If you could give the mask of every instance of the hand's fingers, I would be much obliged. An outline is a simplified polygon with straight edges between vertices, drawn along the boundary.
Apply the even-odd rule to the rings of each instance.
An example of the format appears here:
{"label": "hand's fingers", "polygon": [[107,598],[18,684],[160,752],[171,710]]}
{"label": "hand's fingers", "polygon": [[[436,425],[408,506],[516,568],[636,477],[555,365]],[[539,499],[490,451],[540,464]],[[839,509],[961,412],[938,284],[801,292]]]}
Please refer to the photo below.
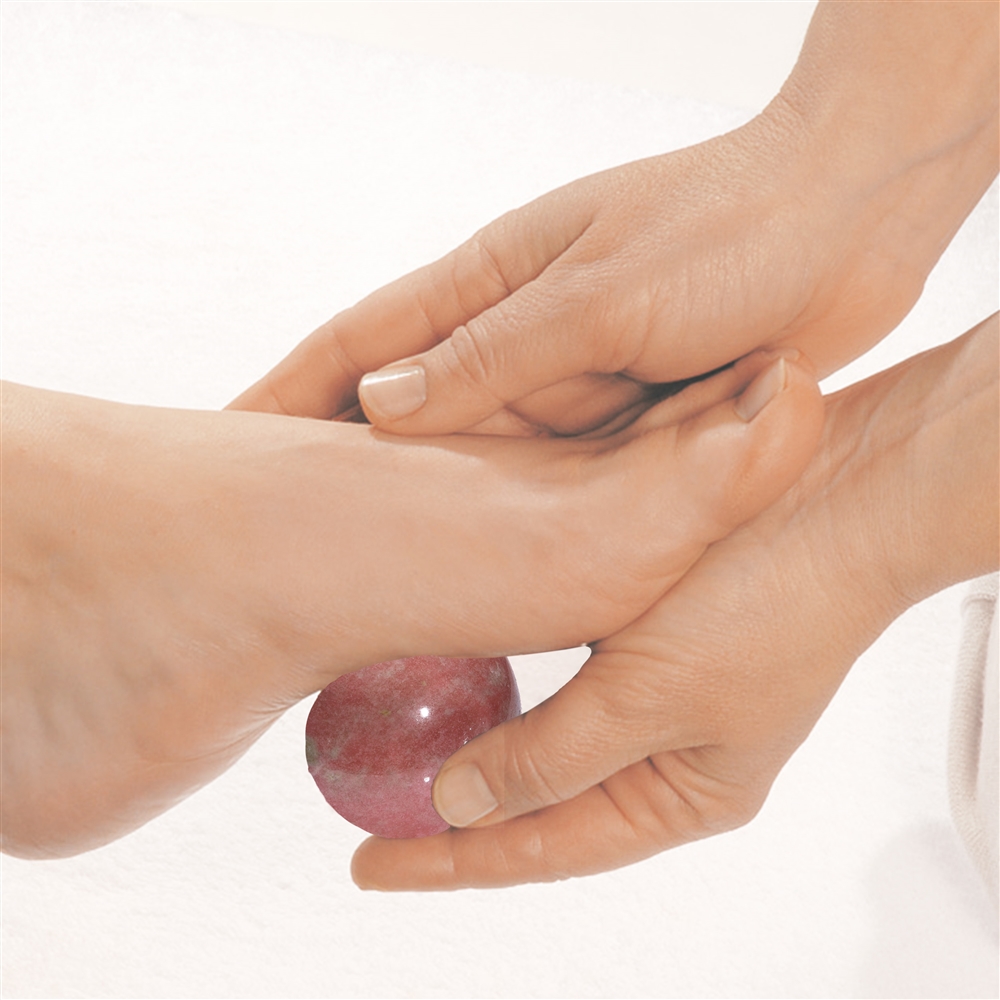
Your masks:
{"label": "hand's fingers", "polygon": [[383,369],[366,375],[359,388],[359,396],[371,423],[394,433],[439,434],[468,429],[497,411],[537,391],[586,373],[612,373],[624,370],[633,359],[630,351],[643,340],[648,319],[634,295],[611,297],[600,292],[619,281],[606,262],[596,264],[588,259],[588,251],[578,244],[531,281],[453,329],[445,339],[425,352],[401,359]]}
{"label": "hand's fingers", "polygon": [[636,762],[574,798],[498,825],[448,831],[436,836],[415,840],[368,839],[360,846],[352,861],[352,877],[361,888],[388,890],[438,890],[471,887],[495,887],[588,875],[634,863],[661,851],[741,825],[751,819],[763,801],[774,775],[770,768],[753,775],[738,761],[742,779],[734,783],[714,779],[702,769],[698,751],[663,752]]}
{"label": "hand's fingers", "polygon": [[639,413],[672,392],[680,391],[684,383],[671,386],[641,383],[622,375],[581,375],[541,390],[465,429],[464,433],[530,437],[547,436],[569,436],[578,437],[596,432],[606,435],[635,420]]}
{"label": "hand's fingers", "polygon": [[808,377],[804,383],[810,395],[814,396],[815,373],[808,359],[795,350],[789,348],[772,351],[757,351],[722,369],[697,379],[682,382],[659,384],[647,387],[651,395],[659,393],[661,401],[637,415],[630,424],[630,435],[637,436],[660,427],[684,423],[706,412],[711,408],[726,401],[732,402],[748,388],[752,381],[772,363],[782,358],[802,369]]}
{"label": "hand's fingers", "polygon": [[[629,442],[618,450],[634,468],[661,467],[675,487],[669,494],[657,496],[661,542],[668,537],[679,547],[697,541],[696,557],[709,544],[721,538],[771,504],[795,482],[815,452],[823,427],[823,400],[814,378],[803,361],[760,351],[709,380],[695,384],[642,414],[632,425],[607,442],[612,449],[622,438]],[[621,482],[619,503],[626,502],[629,477]],[[740,393],[731,398],[726,390]]]}
{"label": "hand's fingers", "polygon": [[[754,596],[742,592],[768,550],[752,543],[747,550],[712,559],[713,547],[667,597],[613,639],[602,642],[577,677],[541,706],[469,743],[444,765],[434,785],[435,805],[452,824],[472,825],[421,841],[367,840],[355,857],[353,873],[360,886],[388,889],[430,889],[504,885],[587,874],[631,863],[670,847],[744,823],[757,811],[778,769],[813,721],[807,710],[794,726],[776,731],[754,711],[747,713],[748,691],[756,694],[761,682],[758,663],[743,664],[744,644],[762,634]],[[669,458],[669,474],[684,483],[675,503],[664,498],[664,530],[725,532],[782,493],[806,465],[822,426],[822,402],[811,374],[790,359],[758,355],[660,405],[675,418],[690,418],[678,427],[658,428],[659,406],[622,434],[629,440],[620,450],[643,462]],[[745,385],[740,397],[714,402],[718,393]],[[734,560],[748,569],[726,576],[725,567]],[[671,434],[675,447],[665,455],[663,447]],[[727,610],[720,622],[716,605]]]}
{"label": "hand's fingers", "polygon": [[[631,428],[622,433],[628,443],[607,453],[604,480],[615,502],[645,503],[646,497],[630,497],[629,472],[662,466],[670,487],[652,498],[659,508],[666,551],[661,577],[667,587],[713,542],[772,502],[793,483],[808,462],[822,429],[822,401],[815,383],[804,369],[782,357],[769,363],[765,355],[693,388],[692,397],[705,397],[750,374],[763,359],[765,364],[735,401],[727,398],[683,423],[638,434]],[[600,656],[591,660],[571,682],[543,705],[467,744],[442,767],[433,787],[435,807],[452,826],[465,826],[488,817],[492,823],[569,799],[647,755],[662,737],[668,746],[687,746],[697,735],[684,727],[699,720],[683,706],[668,668],[652,657],[619,652],[610,670]],[[682,395],[661,405],[678,413],[684,405]]]}
{"label": "hand's fingers", "polygon": [[[462,827],[481,821],[491,824],[569,800],[647,755],[658,740],[669,746],[688,737],[682,713],[677,713],[678,732],[664,732],[664,707],[655,688],[666,689],[669,680],[658,675],[658,664],[619,652],[613,659],[595,655],[571,681],[541,705],[470,742],[444,764],[435,781],[432,793],[436,810],[451,826]],[[636,703],[642,703],[642,713],[636,711]]]}
{"label": "hand's fingers", "polygon": [[558,192],[499,218],[446,256],[382,288],[318,328],[269,373],[230,404],[230,408],[255,410],[321,418],[331,418],[356,403],[357,384],[362,375],[400,358],[429,349],[533,279],[579,237],[590,221]]}
{"label": "hand's fingers", "polygon": [[673,391],[679,391],[682,386],[672,387],[643,383],[622,375],[585,374],[577,376],[535,392],[487,418],[486,422],[469,428],[468,432],[477,433],[496,418],[512,418],[535,433],[546,433],[557,436],[578,436],[600,430],[607,434],[620,425],[623,415],[637,407],[641,410]]}
{"label": "hand's fingers", "polygon": [[438,434],[482,428],[496,414],[506,411],[524,419],[526,424],[565,433],[587,432],[640,401],[652,388],[623,375],[643,341],[649,324],[648,307],[634,294],[607,295],[602,289],[613,288],[616,278],[606,261],[595,265],[587,259],[592,249],[582,239],[535,279],[453,331],[451,335],[423,354],[404,358],[362,379],[358,394],[370,422],[395,434]]}

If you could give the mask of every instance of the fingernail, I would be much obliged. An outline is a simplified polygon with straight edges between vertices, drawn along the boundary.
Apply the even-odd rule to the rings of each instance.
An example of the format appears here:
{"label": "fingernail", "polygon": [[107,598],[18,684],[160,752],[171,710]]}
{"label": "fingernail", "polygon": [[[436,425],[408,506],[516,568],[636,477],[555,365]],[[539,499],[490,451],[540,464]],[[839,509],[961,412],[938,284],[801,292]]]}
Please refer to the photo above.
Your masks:
{"label": "fingernail", "polygon": [[735,402],[736,413],[746,422],[750,422],[765,408],[768,403],[782,391],[786,382],[787,364],[784,358],[781,358],[758,375]]}
{"label": "fingernail", "polygon": [[781,346],[779,347],[762,350],[761,353],[765,356],[772,359],[777,359],[781,358],[793,362],[798,362],[802,357],[802,353],[796,348],[789,346]]}
{"label": "fingernail", "polygon": [[389,420],[394,420],[410,415],[421,407],[426,401],[426,376],[423,368],[419,365],[385,370],[367,374],[361,380],[358,394],[368,410]]}
{"label": "fingernail", "polygon": [[760,352],[770,360],[781,358],[796,365],[815,377],[817,376],[817,370],[815,365],[808,356],[801,351],[789,345],[785,345],[765,350]]}
{"label": "fingernail", "polygon": [[435,782],[432,793],[434,806],[441,818],[454,827],[465,827],[496,809],[498,804],[479,768],[473,764],[459,764],[442,773]]}

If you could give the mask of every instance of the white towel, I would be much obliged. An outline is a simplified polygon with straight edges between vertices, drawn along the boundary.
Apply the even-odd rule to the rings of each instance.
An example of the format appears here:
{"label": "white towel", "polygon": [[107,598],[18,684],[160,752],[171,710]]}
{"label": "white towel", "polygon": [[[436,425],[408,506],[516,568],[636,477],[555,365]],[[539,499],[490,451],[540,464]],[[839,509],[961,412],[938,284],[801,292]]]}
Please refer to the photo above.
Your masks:
{"label": "white towel", "polygon": [[998,576],[994,574],[973,581],[963,605],[964,631],[959,655],[952,710],[949,755],[949,786],[951,810],[956,825],[996,904],[998,900],[998,815],[1000,811],[1000,733],[998,729]]}

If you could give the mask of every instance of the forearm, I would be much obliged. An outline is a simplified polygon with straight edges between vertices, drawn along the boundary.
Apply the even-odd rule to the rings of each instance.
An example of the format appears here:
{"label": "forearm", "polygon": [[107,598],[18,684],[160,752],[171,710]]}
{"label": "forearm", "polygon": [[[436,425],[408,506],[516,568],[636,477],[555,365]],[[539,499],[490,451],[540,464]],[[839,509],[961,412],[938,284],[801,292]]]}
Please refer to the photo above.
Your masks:
{"label": "forearm", "polygon": [[827,454],[827,487],[840,528],[838,566],[854,582],[843,581],[845,592],[860,586],[873,599],[889,596],[895,613],[952,584],[998,568],[998,438],[998,319],[996,314],[960,338],[872,379],[872,391],[856,396],[849,389],[830,400],[827,429],[834,444]]}
{"label": "forearm", "polygon": [[900,391],[922,419],[913,429],[900,457],[910,468],[908,503],[917,511],[912,526],[899,524],[901,585],[912,599],[919,599],[958,581],[998,569],[998,462],[1000,395],[998,391],[998,318],[996,314],[944,350],[938,371],[931,376],[915,367],[914,377],[901,383]]}
{"label": "forearm", "polygon": [[[848,362],[894,328],[920,295],[925,279],[960,226],[998,173],[998,5],[994,3],[820,2],[796,66],[778,97],[749,128],[783,156],[776,173],[787,200],[797,207],[797,225],[805,228],[809,245],[836,249],[812,264],[824,275],[805,314],[799,316],[789,340],[812,357],[824,374]],[[830,314],[839,317],[834,325],[825,321]]]}
{"label": "forearm", "polygon": [[929,270],[959,225],[996,175],[998,152],[998,4],[991,2],[820,2],[798,61],[776,104],[796,115],[809,140],[823,150],[822,164],[817,162],[817,181],[839,191],[849,188],[858,199],[880,199],[885,239],[893,252],[907,251],[922,270]]}
{"label": "forearm", "polygon": [[850,129],[839,138],[858,157],[878,169],[883,163],[910,164],[946,153],[990,131],[996,143],[998,52],[998,5],[993,2],[841,2],[820,0],[796,66],[782,90],[782,99],[792,106],[812,129]]}

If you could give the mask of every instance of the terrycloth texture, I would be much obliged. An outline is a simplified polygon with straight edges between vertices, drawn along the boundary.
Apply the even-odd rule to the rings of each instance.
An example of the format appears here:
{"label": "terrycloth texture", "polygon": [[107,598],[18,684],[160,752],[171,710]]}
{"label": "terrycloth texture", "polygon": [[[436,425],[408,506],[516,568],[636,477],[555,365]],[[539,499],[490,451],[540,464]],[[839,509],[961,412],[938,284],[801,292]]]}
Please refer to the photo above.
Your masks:
{"label": "terrycloth texture", "polygon": [[1000,737],[998,722],[998,577],[994,574],[973,582],[963,605],[964,630],[958,665],[952,713],[949,756],[949,787],[952,813],[957,827],[996,904],[998,900],[998,821],[1000,814]]}
{"label": "terrycloth texture", "polygon": [[[303,731],[308,703],[288,713],[228,774],[136,833],[99,851],[57,863],[3,859],[2,989],[5,997],[701,996],[705,997],[996,996],[996,915],[949,817],[944,761],[963,588],[952,588],[903,615],[861,658],[810,738],[783,771],[759,817],[748,827],[595,878],[510,890],[388,897],[358,893],[347,877],[350,854],[363,835],[328,809],[305,769]],[[4,377],[56,389],[166,406],[218,407],[255,379],[314,326],[386,281],[445,252],[495,215],[583,173],[699,140],[739,123],[742,113],[628,91],[483,71],[286,33],[193,19],[153,6],[4,2],[2,15],[2,343]],[[997,308],[997,192],[995,186],[956,237],[911,316],[877,351],[838,377],[846,382],[958,335]],[[572,650],[515,660],[526,709],[571,677],[586,653]]]}

